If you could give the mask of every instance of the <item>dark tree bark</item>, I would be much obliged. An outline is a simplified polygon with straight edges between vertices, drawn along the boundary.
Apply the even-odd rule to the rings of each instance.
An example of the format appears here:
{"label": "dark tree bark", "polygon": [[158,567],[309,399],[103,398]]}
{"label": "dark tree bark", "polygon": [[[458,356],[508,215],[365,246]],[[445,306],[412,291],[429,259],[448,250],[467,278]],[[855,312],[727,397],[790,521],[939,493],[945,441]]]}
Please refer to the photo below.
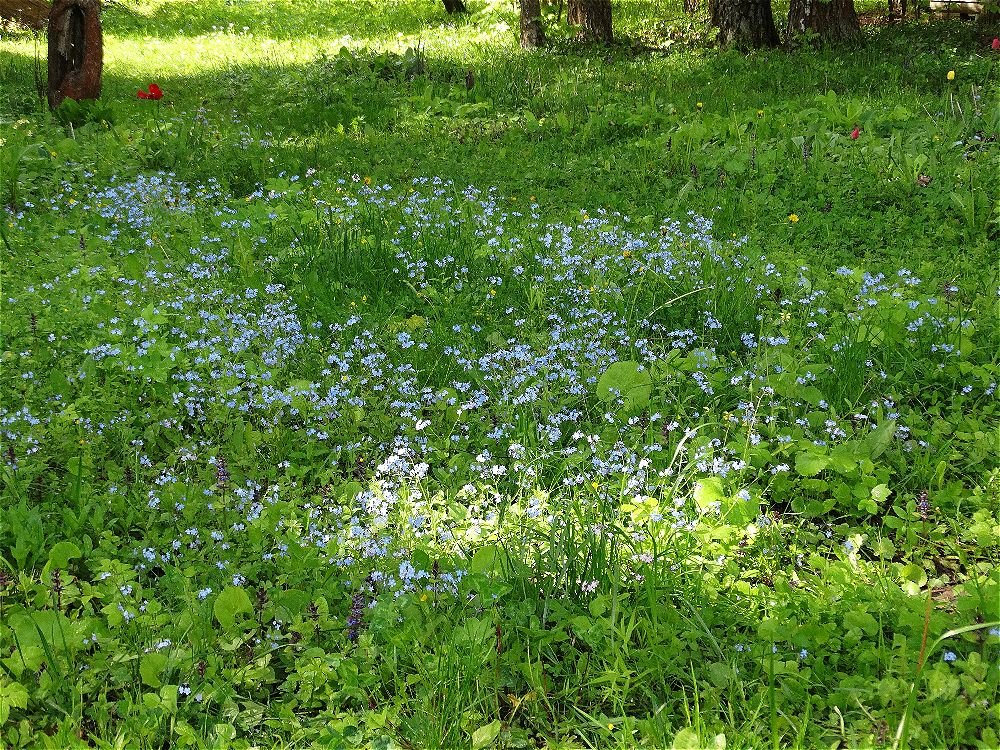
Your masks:
{"label": "dark tree bark", "polygon": [[860,37],[860,27],[853,0],[791,0],[790,4],[786,37],[790,42],[796,35],[808,33],[817,35],[819,40],[824,43],[834,43],[852,40]]}
{"label": "dark tree bark", "polygon": [[463,0],[443,0],[446,11],[450,14],[468,12]]}
{"label": "dark tree bark", "polygon": [[579,25],[582,23],[583,13],[582,6],[583,0],[568,0],[567,9],[567,23],[570,25]]}
{"label": "dark tree bark", "polygon": [[77,100],[86,99],[96,99],[100,97],[103,62],[103,47],[99,0],[55,0],[49,16],[48,41],[48,100],[51,107],[55,108],[67,97]]}
{"label": "dark tree bark", "polygon": [[569,0],[567,12],[567,22],[571,25],[576,25],[580,27],[580,32],[579,36],[588,40],[609,44],[613,42],[612,14],[611,0]]}
{"label": "dark tree bark", "polygon": [[0,19],[10,21],[30,28],[37,31],[43,29],[46,25],[51,8],[49,3],[45,0],[0,0]]}
{"label": "dark tree bark", "polygon": [[780,42],[773,18],[770,0],[716,0],[712,5],[712,20],[719,28],[719,43],[724,46],[735,46],[742,49],[752,49],[777,46]]}
{"label": "dark tree bark", "polygon": [[544,32],[541,21],[540,0],[520,0],[520,44],[523,49],[535,49],[544,45],[545,41]]}

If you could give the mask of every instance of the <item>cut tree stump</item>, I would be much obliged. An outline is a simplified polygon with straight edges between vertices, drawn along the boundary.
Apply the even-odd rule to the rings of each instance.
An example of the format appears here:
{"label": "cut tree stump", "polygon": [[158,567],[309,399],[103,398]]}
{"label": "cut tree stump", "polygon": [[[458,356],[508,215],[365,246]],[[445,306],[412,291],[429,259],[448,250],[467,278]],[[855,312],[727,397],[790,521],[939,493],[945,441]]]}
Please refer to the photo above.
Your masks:
{"label": "cut tree stump", "polygon": [[48,99],[50,107],[55,108],[66,98],[78,100],[100,98],[103,61],[103,47],[99,0],[54,0],[49,18],[48,41]]}

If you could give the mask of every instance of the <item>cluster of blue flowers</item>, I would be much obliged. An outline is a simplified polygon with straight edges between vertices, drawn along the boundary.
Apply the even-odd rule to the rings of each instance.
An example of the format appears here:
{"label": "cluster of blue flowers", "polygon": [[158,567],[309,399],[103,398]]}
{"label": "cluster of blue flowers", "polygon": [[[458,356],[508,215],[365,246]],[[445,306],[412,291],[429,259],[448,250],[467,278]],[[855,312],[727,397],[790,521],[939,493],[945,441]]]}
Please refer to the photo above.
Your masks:
{"label": "cluster of blue flowers", "polygon": [[[864,337],[884,314],[901,326],[935,364],[961,355],[972,324],[951,305],[920,293],[922,283],[906,270],[893,277],[840,270],[857,291],[837,297],[815,287],[804,267],[786,276],[765,259],[749,257],[744,240],[720,242],[703,216],[640,230],[619,213],[583,211],[576,222],[544,222],[537,204],[508,212],[498,191],[459,187],[438,178],[418,179],[404,190],[352,180],[290,180],[236,201],[215,183],[190,188],[169,175],[150,175],[99,187],[66,185],[51,207],[75,212],[114,259],[141,256],[158,243],[180,243],[180,227],[197,222],[199,239],[183,258],[150,262],[130,272],[127,266],[77,268],[43,285],[11,292],[8,310],[29,310],[71,305],[95,324],[81,339],[40,341],[67,376],[67,387],[51,393],[44,382],[21,388],[26,403],[0,405],[0,431],[13,465],[41,451],[51,426],[67,413],[67,395],[89,379],[130,394],[112,419],[78,401],[73,412],[90,440],[111,443],[111,433],[158,434],[130,445],[148,509],[183,531],[162,548],[138,545],[134,565],[141,571],[194,559],[210,565],[196,585],[202,600],[221,585],[247,580],[236,539],[254,529],[269,540],[254,545],[266,562],[287,554],[290,544],[315,547],[345,572],[361,565],[381,590],[456,589],[461,569],[433,575],[413,562],[413,549],[430,547],[452,557],[498,533],[502,510],[539,523],[549,522],[566,498],[586,494],[603,503],[634,508],[613,518],[636,540],[635,574],[651,559],[642,545],[688,530],[727,507],[722,501],[696,503],[695,492],[705,478],[719,479],[729,500],[760,505],[803,447],[829,447],[864,437],[887,419],[898,420],[897,441],[908,450],[926,450],[887,389],[886,362],[875,361]],[[306,206],[334,225],[348,227],[379,216],[394,280],[428,311],[392,320],[355,306],[336,319],[305,321],[291,291],[276,281],[303,249],[296,238],[278,242],[288,206]],[[235,430],[275,436],[267,481],[244,464],[239,481],[212,482],[214,459],[232,448]],[[649,373],[642,399],[620,385],[601,390],[601,379],[615,363],[634,363],[635,373]],[[267,244],[263,283],[247,287],[233,249]],[[837,386],[840,366],[865,372],[846,410],[820,389]],[[997,387],[983,368],[958,385],[963,399],[993,398]],[[34,353],[25,348],[3,377],[34,381]],[[437,321],[446,305],[462,305],[469,317]],[[193,504],[211,511],[211,523],[191,525]],[[462,516],[441,514],[441,495],[463,506]],[[294,520],[266,512],[284,501],[295,507]],[[108,478],[106,493],[120,492],[121,478]]]}

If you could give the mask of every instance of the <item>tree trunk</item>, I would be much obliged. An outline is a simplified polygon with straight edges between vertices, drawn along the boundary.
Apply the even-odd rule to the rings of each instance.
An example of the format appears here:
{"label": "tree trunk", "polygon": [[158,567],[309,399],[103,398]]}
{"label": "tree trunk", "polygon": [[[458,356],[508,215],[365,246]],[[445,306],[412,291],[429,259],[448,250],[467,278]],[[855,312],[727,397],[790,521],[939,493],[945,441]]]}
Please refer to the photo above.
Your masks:
{"label": "tree trunk", "polygon": [[578,25],[582,24],[583,14],[582,5],[584,0],[568,0],[567,11],[567,23],[570,25]]}
{"label": "tree trunk", "polygon": [[51,108],[55,108],[67,97],[77,100],[86,99],[96,99],[100,97],[103,62],[103,47],[99,0],[55,0],[49,16],[48,41],[48,100]]}
{"label": "tree trunk", "polygon": [[588,40],[609,44],[613,42],[612,16],[611,0],[570,0],[568,5],[567,20],[570,25],[577,25],[581,27],[579,36]]}
{"label": "tree trunk", "polygon": [[468,12],[463,0],[443,0],[446,11],[450,14]]}
{"label": "tree trunk", "polygon": [[751,49],[777,46],[780,42],[774,22],[770,0],[715,0],[713,7],[712,20],[719,28],[719,43],[724,46],[732,45],[742,49]]}
{"label": "tree trunk", "polygon": [[0,19],[9,21],[26,26],[37,31],[45,27],[51,8],[48,0],[0,0]]}
{"label": "tree trunk", "polygon": [[520,44],[523,49],[535,49],[544,45],[545,41],[541,19],[540,0],[520,0]]}
{"label": "tree trunk", "polygon": [[834,43],[852,40],[860,37],[860,27],[853,0],[791,0],[789,10],[786,38],[790,41],[800,34],[815,34],[822,43]]}

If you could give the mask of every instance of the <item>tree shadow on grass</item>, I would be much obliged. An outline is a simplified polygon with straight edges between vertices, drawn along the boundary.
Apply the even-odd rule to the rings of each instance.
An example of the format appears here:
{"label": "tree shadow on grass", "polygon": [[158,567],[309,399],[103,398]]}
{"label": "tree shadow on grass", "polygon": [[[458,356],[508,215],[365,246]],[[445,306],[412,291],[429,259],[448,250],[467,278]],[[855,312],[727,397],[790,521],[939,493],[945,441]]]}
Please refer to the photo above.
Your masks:
{"label": "tree shadow on grass", "polygon": [[[152,80],[148,69],[115,67],[106,71],[104,95],[127,139],[150,141],[141,159],[123,168],[170,169],[193,181],[219,176],[244,193],[270,173],[315,168],[342,175],[357,173],[395,184],[423,174],[447,177],[462,185],[498,186],[505,195],[536,197],[569,212],[581,207],[610,206],[637,216],[663,217],[691,210],[715,215],[722,230],[742,233],[841,196],[853,206],[823,239],[829,263],[847,262],[857,246],[904,247],[911,241],[931,246],[935,241],[906,229],[906,218],[920,208],[903,189],[896,193],[862,182],[866,172],[836,166],[837,185],[824,185],[802,175],[802,153],[785,148],[795,135],[813,138],[814,132],[786,132],[783,117],[814,111],[822,130],[849,133],[860,113],[902,106],[912,113],[938,110],[951,90],[944,74],[956,65],[954,48],[968,49],[975,32],[955,23],[878,32],[867,45],[854,50],[776,51],[746,56],[733,52],[635,55],[626,48],[585,48],[577,54],[524,54],[498,44],[430,45],[430,51],[402,53],[358,50],[322,55],[305,62],[237,60],[225,67],[156,77],[167,96],[159,103],[137,101],[134,93]],[[784,176],[767,189],[714,169],[719,153],[749,154],[751,134],[760,148],[782,147],[790,151],[772,168]],[[0,117],[35,113],[33,59],[14,53],[0,63],[0,87],[20,111],[0,113]],[[838,119],[818,97],[829,90],[857,106]],[[212,1],[199,24],[229,23],[224,4]],[[408,8],[398,11],[414,29],[439,12]],[[670,135],[679,125],[687,134],[703,130],[687,154]],[[297,23],[309,27],[319,13],[304,8]],[[121,34],[120,19],[110,19],[111,34]],[[198,120],[198,138],[182,138]]]}

